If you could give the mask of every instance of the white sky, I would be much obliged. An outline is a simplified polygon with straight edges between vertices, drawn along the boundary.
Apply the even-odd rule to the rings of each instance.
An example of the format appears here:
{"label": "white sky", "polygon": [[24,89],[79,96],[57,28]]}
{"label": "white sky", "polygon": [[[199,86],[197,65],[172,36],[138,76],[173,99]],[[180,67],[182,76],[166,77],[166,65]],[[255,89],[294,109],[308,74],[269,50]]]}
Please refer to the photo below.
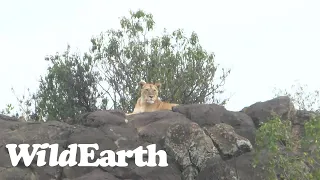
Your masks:
{"label": "white sky", "polygon": [[73,48],[77,48],[82,52],[87,51],[90,46],[90,39],[92,35],[96,35],[105,30],[119,27],[119,17],[128,15],[130,9],[134,10],[141,9],[153,14],[158,32],[165,28],[171,31],[182,27],[187,33],[194,31],[199,35],[200,42],[207,50],[215,53],[217,62],[227,68],[231,68],[231,74],[225,86],[228,94],[233,94],[232,98],[226,108],[230,110],[239,110],[258,101],[263,101],[273,97],[273,87],[288,88],[297,80],[313,89],[320,89],[319,77],[320,45],[320,0],[270,0],[266,1],[256,0],[226,0],[222,1],[212,0],[183,1],[125,0],[57,0],[53,1],[33,0],[0,0],[0,109],[4,108],[7,103],[15,104],[16,100],[11,91],[12,86],[18,95],[22,95],[27,87],[34,91],[38,85],[39,75],[46,72],[46,65],[45,56],[66,49],[68,42]]}

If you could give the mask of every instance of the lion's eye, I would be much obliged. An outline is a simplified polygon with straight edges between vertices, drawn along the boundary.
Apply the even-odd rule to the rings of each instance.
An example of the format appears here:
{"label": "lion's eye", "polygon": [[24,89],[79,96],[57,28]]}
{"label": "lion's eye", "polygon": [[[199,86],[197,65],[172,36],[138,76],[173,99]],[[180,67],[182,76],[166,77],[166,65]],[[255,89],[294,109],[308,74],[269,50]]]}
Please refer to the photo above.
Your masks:
{"label": "lion's eye", "polygon": [[156,91],[155,89],[154,92]]}

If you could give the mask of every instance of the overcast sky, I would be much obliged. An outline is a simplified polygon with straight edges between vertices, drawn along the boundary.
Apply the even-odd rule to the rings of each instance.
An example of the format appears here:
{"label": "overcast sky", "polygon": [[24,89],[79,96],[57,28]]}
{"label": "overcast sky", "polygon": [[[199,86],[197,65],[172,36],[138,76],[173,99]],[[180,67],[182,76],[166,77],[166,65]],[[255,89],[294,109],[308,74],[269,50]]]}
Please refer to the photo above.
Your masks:
{"label": "overcast sky", "polygon": [[46,55],[65,50],[68,43],[83,52],[89,49],[91,36],[111,28],[119,28],[119,17],[128,15],[129,10],[141,9],[153,14],[157,30],[160,31],[166,28],[171,31],[181,27],[188,33],[195,31],[199,36],[200,42],[207,50],[215,53],[217,62],[223,67],[231,69],[231,73],[225,86],[228,94],[233,94],[232,98],[226,107],[230,110],[239,110],[258,101],[264,101],[273,97],[273,88],[289,88],[297,80],[313,89],[320,89],[319,79],[320,75],[319,65],[320,59],[320,0],[270,0],[266,1],[254,0],[227,0],[221,1],[213,0],[181,1],[129,0],[125,1],[117,0],[57,0],[53,1],[33,0],[0,0],[0,109],[4,108],[7,103],[15,104],[16,100],[11,91],[12,86],[18,95],[22,95],[28,87],[34,92],[38,85],[39,75],[46,72],[47,62],[43,60]]}

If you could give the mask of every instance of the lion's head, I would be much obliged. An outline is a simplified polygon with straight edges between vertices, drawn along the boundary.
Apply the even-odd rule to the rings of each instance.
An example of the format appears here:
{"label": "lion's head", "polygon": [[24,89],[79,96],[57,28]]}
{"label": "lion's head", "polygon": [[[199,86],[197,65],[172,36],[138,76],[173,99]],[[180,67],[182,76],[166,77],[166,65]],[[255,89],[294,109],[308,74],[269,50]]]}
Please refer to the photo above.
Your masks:
{"label": "lion's head", "polygon": [[154,83],[156,84],[150,83],[146,83],[145,81],[141,81],[139,84],[141,88],[141,100],[149,104],[153,104],[158,99],[159,87],[162,85],[159,83]]}

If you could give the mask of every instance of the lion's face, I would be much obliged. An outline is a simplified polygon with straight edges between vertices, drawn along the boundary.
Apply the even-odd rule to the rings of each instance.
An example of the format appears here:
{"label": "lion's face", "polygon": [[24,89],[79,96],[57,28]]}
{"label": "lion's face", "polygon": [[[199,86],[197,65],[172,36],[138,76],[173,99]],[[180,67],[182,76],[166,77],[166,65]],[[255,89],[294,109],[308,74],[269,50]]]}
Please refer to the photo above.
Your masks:
{"label": "lion's face", "polygon": [[160,83],[156,83],[154,84],[150,83],[140,82],[141,90],[141,94],[142,100],[149,104],[153,104],[158,98],[158,90],[160,89],[158,89],[160,85]]}

